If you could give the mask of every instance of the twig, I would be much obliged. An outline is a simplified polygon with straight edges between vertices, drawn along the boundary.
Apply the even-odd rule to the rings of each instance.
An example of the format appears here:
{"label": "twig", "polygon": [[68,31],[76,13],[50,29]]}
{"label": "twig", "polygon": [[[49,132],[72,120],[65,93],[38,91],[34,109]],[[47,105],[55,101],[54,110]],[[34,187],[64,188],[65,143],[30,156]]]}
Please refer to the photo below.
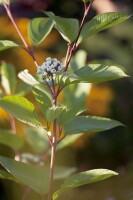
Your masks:
{"label": "twig", "polygon": [[35,65],[36,65],[37,68],[38,66],[37,61],[35,57],[33,52],[26,42],[20,30],[13,17],[10,9],[10,5],[8,5],[4,4],[4,6],[6,10],[7,14],[15,28],[23,43],[28,53],[29,53],[33,60]]}

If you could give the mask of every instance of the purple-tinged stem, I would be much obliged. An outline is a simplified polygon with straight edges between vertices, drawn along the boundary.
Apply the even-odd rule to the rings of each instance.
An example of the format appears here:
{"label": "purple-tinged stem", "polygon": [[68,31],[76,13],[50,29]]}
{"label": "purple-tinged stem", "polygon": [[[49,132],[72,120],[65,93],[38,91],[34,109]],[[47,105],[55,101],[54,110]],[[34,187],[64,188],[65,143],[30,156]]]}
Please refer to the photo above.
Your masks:
{"label": "purple-tinged stem", "polygon": [[38,66],[37,61],[34,55],[34,54],[31,49],[26,42],[21,32],[14,19],[11,12],[10,7],[9,5],[4,4],[4,6],[6,10],[7,14],[15,28],[23,43],[27,51],[33,59],[34,63],[36,66],[37,68]]}

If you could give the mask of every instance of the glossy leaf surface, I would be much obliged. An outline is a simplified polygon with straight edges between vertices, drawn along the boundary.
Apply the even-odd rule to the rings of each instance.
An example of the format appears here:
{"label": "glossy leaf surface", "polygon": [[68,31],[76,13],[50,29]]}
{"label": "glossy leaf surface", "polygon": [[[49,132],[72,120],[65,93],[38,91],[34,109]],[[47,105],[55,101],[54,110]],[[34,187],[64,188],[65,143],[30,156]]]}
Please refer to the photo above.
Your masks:
{"label": "glossy leaf surface", "polygon": [[104,13],[96,16],[87,23],[84,26],[81,32],[80,37],[78,43],[79,43],[84,39],[103,30],[107,29],[115,25],[127,20],[130,16],[129,15],[117,12],[106,12],[108,13]]}
{"label": "glossy leaf surface", "polygon": [[28,124],[32,126],[37,126],[37,127],[41,126],[40,122],[39,122],[37,114],[36,114],[34,105],[29,101],[26,98],[18,96],[7,96],[3,98],[0,101],[0,106],[5,110],[8,112],[13,116],[21,121],[23,121],[23,122]]}
{"label": "glossy leaf surface", "polygon": [[37,45],[41,43],[48,35],[51,31],[54,25],[54,24],[53,20],[52,20],[48,18],[36,18],[32,20],[31,21],[28,25],[28,35],[31,42],[35,45]]}
{"label": "glossy leaf surface", "polygon": [[12,41],[6,40],[0,40],[0,51],[1,51],[15,47],[19,47],[19,45]]}
{"label": "glossy leaf surface", "polygon": [[65,135],[80,133],[97,132],[99,132],[111,129],[118,126],[122,126],[122,123],[118,122],[118,121],[107,118],[98,117],[94,116],[76,116],[65,124],[63,128]]}
{"label": "glossy leaf surface", "polygon": [[54,200],[58,198],[64,191],[68,190],[81,186],[92,183],[101,181],[105,179],[109,178],[113,176],[118,175],[116,172],[110,170],[104,169],[95,169],[93,170],[92,170],[81,172],[72,176],[71,176],[65,180],[64,184],[61,187],[61,189],[54,193],[53,198]]}
{"label": "glossy leaf surface", "polygon": [[58,80],[58,84],[62,87],[64,87],[70,84],[77,83],[89,83],[102,82],[109,81],[121,78],[128,77],[119,67],[113,66],[108,66],[101,64],[91,64],[87,66],[85,66],[74,72],[73,73],[67,72],[61,75],[59,75]]}

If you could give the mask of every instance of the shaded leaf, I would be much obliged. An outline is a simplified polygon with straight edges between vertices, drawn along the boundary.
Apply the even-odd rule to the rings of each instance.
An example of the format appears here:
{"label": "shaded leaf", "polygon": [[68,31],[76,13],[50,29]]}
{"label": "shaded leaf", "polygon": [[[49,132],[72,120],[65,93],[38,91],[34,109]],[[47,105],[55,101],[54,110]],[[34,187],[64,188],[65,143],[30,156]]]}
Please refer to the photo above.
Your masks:
{"label": "shaded leaf", "polygon": [[76,116],[65,124],[63,128],[65,135],[80,133],[97,132],[99,132],[111,129],[118,126],[122,126],[123,124],[115,120],[109,119],[110,118],[105,118],[93,116]]}
{"label": "shaded leaf", "polygon": [[35,45],[37,45],[41,43],[48,35],[51,31],[54,25],[54,23],[52,19],[46,18],[36,18],[32,20],[31,20],[29,24],[28,25],[28,35],[31,42]]}
{"label": "shaded leaf", "polygon": [[62,185],[60,190],[56,191],[53,195],[53,200],[57,199],[63,192],[77,187],[92,183],[101,181],[105,179],[109,178],[113,176],[117,175],[119,174],[115,172],[110,170],[104,169],[95,169],[93,170],[92,170],[81,172],[72,176],[71,176],[65,180],[64,184]]}
{"label": "shaded leaf", "polygon": [[62,149],[73,144],[75,141],[76,143],[76,140],[80,138],[83,134],[73,134],[75,135],[71,135],[64,137],[66,138],[62,138],[64,139],[60,141],[57,145],[56,149],[57,151]]}
{"label": "shaded leaf", "polygon": [[29,101],[26,98],[18,96],[7,96],[3,98],[0,101],[0,105],[2,108],[8,112],[13,116],[23,122],[28,124],[32,126],[35,126],[40,127],[41,125],[41,123],[39,122],[37,114],[36,114],[34,105]]}
{"label": "shaded leaf", "polygon": [[15,47],[19,47],[19,45],[12,41],[6,40],[0,40],[0,51],[1,51]]}
{"label": "shaded leaf", "polygon": [[0,157],[0,162],[3,167],[19,181],[28,186],[32,189],[38,193],[44,195],[42,194],[47,194],[49,185],[48,183],[49,181],[49,171],[48,169],[44,169],[39,167],[36,167],[30,164],[26,164],[21,162],[16,161],[12,159],[1,156]]}
{"label": "shaded leaf", "polygon": [[[19,181],[11,174],[4,170],[0,169],[0,179],[4,179],[14,181],[18,183],[19,183]],[[21,183],[22,182],[20,182],[20,183]]]}
{"label": "shaded leaf", "polygon": [[27,94],[27,93],[31,91],[31,86],[26,84],[27,83],[22,82],[20,83],[18,83],[15,91],[15,95],[19,96],[23,96]]}
{"label": "shaded leaf", "polygon": [[108,13],[104,13],[96,16],[87,23],[84,26],[81,32],[80,37],[78,43],[79,43],[84,39],[91,36],[92,35],[97,33],[108,28],[120,23],[127,20],[130,16],[129,15],[117,12],[106,12]]}
{"label": "shaded leaf", "polygon": [[8,94],[12,94],[14,91],[15,90],[17,81],[16,80],[16,71],[13,65],[9,64],[7,64],[3,62],[1,66],[1,83],[7,95]]}
{"label": "shaded leaf", "polygon": [[37,153],[41,153],[48,149],[49,145],[49,143],[48,139],[44,130],[32,128],[27,128],[25,131],[25,137],[26,141],[33,150]]}
{"label": "shaded leaf", "polygon": [[64,179],[68,177],[77,170],[76,169],[75,167],[69,167],[59,166],[55,166],[54,180]]}
{"label": "shaded leaf", "polygon": [[24,142],[23,138],[17,135],[13,135],[13,134],[10,130],[2,129],[4,130],[0,129],[0,143],[15,149],[19,149],[23,146]]}

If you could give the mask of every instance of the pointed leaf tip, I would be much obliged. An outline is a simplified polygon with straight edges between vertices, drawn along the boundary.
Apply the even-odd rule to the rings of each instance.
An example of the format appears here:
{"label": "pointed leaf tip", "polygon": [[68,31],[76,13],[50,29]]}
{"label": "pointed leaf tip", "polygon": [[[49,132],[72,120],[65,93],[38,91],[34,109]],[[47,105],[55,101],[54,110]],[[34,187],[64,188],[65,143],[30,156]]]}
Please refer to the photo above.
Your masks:
{"label": "pointed leaf tip", "polygon": [[60,190],[56,191],[53,195],[53,199],[56,200],[63,192],[74,188],[79,187],[84,185],[93,183],[98,182],[111,177],[119,174],[111,170],[105,169],[93,169],[95,170],[91,170],[78,173],[73,175],[66,179],[62,186],[61,186]]}

